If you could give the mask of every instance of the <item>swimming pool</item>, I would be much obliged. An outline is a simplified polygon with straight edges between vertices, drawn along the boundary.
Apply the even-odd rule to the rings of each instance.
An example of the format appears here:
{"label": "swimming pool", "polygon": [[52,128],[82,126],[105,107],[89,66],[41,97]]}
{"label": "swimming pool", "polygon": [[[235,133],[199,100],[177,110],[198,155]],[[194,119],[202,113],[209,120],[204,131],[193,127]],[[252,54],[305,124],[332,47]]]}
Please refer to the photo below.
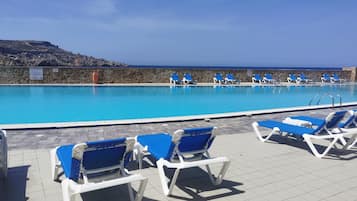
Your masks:
{"label": "swimming pool", "polygon": [[[51,122],[68,122],[136,119],[195,115],[233,112],[302,106],[307,106],[310,100],[319,93],[322,97],[319,104],[330,104],[331,100],[327,94],[341,95],[344,102],[357,102],[356,85],[328,85],[326,86],[254,86],[218,87],[207,86],[175,87],[171,88],[167,86],[56,86],[0,86],[0,124],[46,123]],[[312,103],[316,104],[318,98]]]}

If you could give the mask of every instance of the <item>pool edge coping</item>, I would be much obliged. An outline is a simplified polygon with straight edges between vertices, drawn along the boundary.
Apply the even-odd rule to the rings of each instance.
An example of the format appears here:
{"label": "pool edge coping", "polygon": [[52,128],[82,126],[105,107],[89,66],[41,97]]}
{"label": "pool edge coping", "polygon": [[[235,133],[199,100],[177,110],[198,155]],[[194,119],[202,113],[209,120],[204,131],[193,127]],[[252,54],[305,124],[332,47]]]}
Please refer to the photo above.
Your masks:
{"label": "pool edge coping", "polygon": [[283,108],[272,109],[256,110],[245,111],[239,112],[219,113],[199,115],[181,116],[154,118],[133,119],[119,120],[88,121],[68,122],[39,123],[13,124],[0,124],[0,129],[9,130],[39,129],[60,128],[92,127],[99,126],[107,126],[122,125],[139,124],[162,123],[169,122],[192,121],[202,120],[207,121],[211,119],[233,118],[238,117],[259,115],[288,112],[303,111],[322,109],[346,107],[351,106],[357,106],[357,102],[348,102],[341,105],[336,105],[332,107],[330,104],[314,106],[303,106]]}

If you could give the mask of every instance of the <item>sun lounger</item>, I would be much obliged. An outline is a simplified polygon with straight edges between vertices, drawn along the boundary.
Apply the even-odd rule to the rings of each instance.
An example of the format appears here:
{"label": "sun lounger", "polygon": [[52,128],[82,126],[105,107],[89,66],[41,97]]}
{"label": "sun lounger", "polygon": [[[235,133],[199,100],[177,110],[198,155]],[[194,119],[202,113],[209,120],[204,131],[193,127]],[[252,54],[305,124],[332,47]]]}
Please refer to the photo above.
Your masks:
{"label": "sun lounger", "polygon": [[321,78],[321,82],[323,83],[327,83],[330,82],[330,76],[326,73],[324,73]]}
{"label": "sun lounger", "polygon": [[177,84],[180,84],[181,82],[177,73],[172,73],[171,77],[170,78],[170,84],[175,84],[173,85]]}
{"label": "sun lounger", "polygon": [[287,78],[288,83],[297,83],[297,78],[295,74],[289,74]]}
{"label": "sun lounger", "polygon": [[[284,123],[278,121],[270,120],[263,121],[259,121],[252,124],[254,130],[259,140],[263,142],[269,140],[272,135],[277,134],[281,135],[286,134],[294,137],[298,139],[303,138],[312,152],[315,157],[321,158],[325,156],[329,152],[332,147],[336,145],[337,141],[344,137],[347,134],[338,133],[340,134],[322,135],[317,135],[321,132],[319,128],[311,128]],[[320,153],[315,146],[312,140],[331,140],[325,150]],[[260,127],[267,128],[272,130],[267,136],[263,136],[259,128]]]}
{"label": "sun lounger", "polygon": [[213,78],[213,83],[216,84],[223,84],[224,82],[224,80],[221,74],[222,73],[216,73],[214,77]]}
{"label": "sun lounger", "polygon": [[263,80],[264,83],[274,83],[275,81],[275,79],[273,79],[272,74],[267,73],[267,74],[264,75]]}
{"label": "sun lounger", "polygon": [[337,73],[333,73],[331,77],[330,78],[331,83],[338,83],[342,82],[342,81]]}
{"label": "sun lounger", "polygon": [[185,84],[194,84],[194,82],[192,78],[191,74],[187,73],[185,73],[183,77],[182,82]]}
{"label": "sun lounger", "polygon": [[[217,185],[221,183],[230,163],[229,159],[225,157],[211,157],[208,151],[216,135],[216,128],[212,127],[206,128],[195,128],[178,130],[171,135],[165,133],[159,134],[137,136],[137,141],[140,148],[138,159],[139,159],[139,167],[141,167],[142,153],[149,152],[156,162],[163,190],[165,195],[171,195],[178,176],[182,169],[201,166],[206,166],[210,178],[213,184]],[[212,174],[209,165],[223,162],[222,168],[216,178]],[[171,181],[168,183],[167,177],[164,170],[164,166],[171,169],[176,169]]]}
{"label": "sun lounger", "polygon": [[52,175],[52,180],[57,180],[59,176],[59,169],[63,170],[64,174],[64,178],[61,183],[62,185],[63,200],[66,201],[74,200],[74,195],[82,193],[124,184],[128,184],[130,199],[134,201],[134,197],[130,183],[135,182],[141,182],[135,200],[139,201],[142,199],[144,190],[148,179],[138,174],[130,174],[125,166],[131,155],[135,143],[134,139],[119,138],[110,140],[91,142],[61,146],[56,148],[51,151]]}
{"label": "sun lounger", "polygon": [[252,82],[255,83],[260,83],[261,84],[262,83],[262,79],[260,75],[261,74],[253,74],[252,78]]}
{"label": "sun lounger", "polygon": [[7,163],[7,157],[8,153],[7,146],[7,140],[6,131],[2,130],[0,130],[0,179],[3,179],[7,177],[7,172],[8,168]]}
{"label": "sun lounger", "polygon": [[304,73],[300,73],[300,74],[297,78],[297,82],[300,83],[307,83],[311,81],[311,80],[306,77]]}
{"label": "sun lounger", "polygon": [[227,75],[226,73],[225,82],[226,84],[230,84],[228,83],[232,84],[237,83],[237,81],[234,76],[233,74],[229,73]]}

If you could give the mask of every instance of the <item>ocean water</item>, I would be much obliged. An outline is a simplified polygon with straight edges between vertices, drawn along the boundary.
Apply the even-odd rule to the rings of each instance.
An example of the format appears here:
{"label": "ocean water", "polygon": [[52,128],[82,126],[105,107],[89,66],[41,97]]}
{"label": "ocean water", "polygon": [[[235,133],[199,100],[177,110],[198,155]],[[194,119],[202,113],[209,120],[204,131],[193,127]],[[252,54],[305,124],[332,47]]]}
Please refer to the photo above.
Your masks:
{"label": "ocean water", "polygon": [[[356,85],[338,85],[314,86],[258,86],[250,87],[246,86],[230,87],[203,87],[199,86],[183,87],[176,87],[126,86],[101,86],[97,87],[85,86],[0,86],[0,124],[27,123],[67,122],[82,121],[115,120],[181,116],[244,111],[266,109],[281,108],[297,106],[307,106],[311,99],[316,96],[313,105],[317,105],[317,100],[321,97],[320,104],[331,104],[331,99],[328,95],[341,96],[344,103],[357,101]],[[337,104],[340,99],[336,98]]]}

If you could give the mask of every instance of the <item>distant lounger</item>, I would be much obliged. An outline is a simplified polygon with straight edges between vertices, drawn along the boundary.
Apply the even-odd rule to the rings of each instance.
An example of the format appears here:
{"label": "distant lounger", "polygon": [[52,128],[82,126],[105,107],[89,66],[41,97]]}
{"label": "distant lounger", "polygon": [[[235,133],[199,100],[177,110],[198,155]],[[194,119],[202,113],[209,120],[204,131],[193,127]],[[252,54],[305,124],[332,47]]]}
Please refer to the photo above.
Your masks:
{"label": "distant lounger", "polygon": [[288,83],[298,83],[297,78],[295,74],[289,74],[287,78]]}
{"label": "distant lounger", "polygon": [[272,83],[270,84],[277,82],[275,81],[277,80],[273,79],[272,74],[268,73],[264,75],[263,80],[264,83]]}
{"label": "distant lounger", "polygon": [[[178,130],[172,135],[164,133],[158,134],[137,136],[138,147],[141,147],[138,153],[139,165],[141,167],[141,163],[142,157],[145,152],[149,152],[151,156],[155,158],[163,191],[165,195],[171,195],[178,176],[182,169],[201,166],[206,166],[211,181],[215,186],[222,182],[223,178],[229,167],[230,161],[227,157],[211,157],[208,151],[216,135],[216,128],[212,127],[208,127],[206,128],[194,128]],[[223,165],[218,175],[214,177],[211,172],[209,165],[218,163],[222,163]],[[171,169],[176,169],[174,174],[171,180],[168,179],[165,173],[164,167]]]}
{"label": "distant lounger", "polygon": [[228,73],[227,75],[226,73],[225,82],[226,84],[230,84],[239,83],[239,80],[235,79],[234,75],[230,73]]}
{"label": "distant lounger", "polygon": [[[7,176],[8,167],[7,162],[8,162],[7,155],[8,157],[7,142],[7,138],[6,131],[2,130],[0,130],[0,179],[5,179]],[[1,194],[0,197],[1,199]]]}
{"label": "distant lounger", "polygon": [[194,84],[194,82],[190,73],[185,73],[183,77],[182,82],[185,84]]}
{"label": "distant lounger", "polygon": [[260,75],[261,74],[253,74],[252,79],[252,83],[257,83],[261,84],[263,80],[262,79]]}
{"label": "distant lounger", "polygon": [[139,174],[130,174],[125,166],[131,156],[132,151],[135,143],[134,139],[119,138],[108,140],[91,142],[61,146],[56,148],[51,151],[52,177],[53,180],[57,180],[59,176],[59,171],[63,169],[64,177],[61,182],[62,186],[63,200],[66,201],[70,201],[74,200],[74,195],[91,191],[107,188],[124,184],[128,185],[130,200],[134,200],[133,191],[130,184],[133,182],[140,182],[139,190],[136,195],[135,201],[139,201],[143,198],[143,193],[147,183],[147,179]]}
{"label": "distant lounger", "polygon": [[221,74],[222,73],[216,73],[213,78],[213,83],[216,84],[224,84],[224,80]]}
{"label": "distant lounger", "polygon": [[297,78],[297,82],[302,83],[307,83],[311,81],[311,80],[306,77],[304,73],[300,73],[300,74]]}
{"label": "distant lounger", "polygon": [[324,83],[329,83],[331,81],[330,78],[329,74],[325,73],[321,76],[321,82]]}
{"label": "distant lounger", "polygon": [[172,75],[170,77],[170,84],[180,84],[181,82],[179,77],[177,73],[172,73]]}

